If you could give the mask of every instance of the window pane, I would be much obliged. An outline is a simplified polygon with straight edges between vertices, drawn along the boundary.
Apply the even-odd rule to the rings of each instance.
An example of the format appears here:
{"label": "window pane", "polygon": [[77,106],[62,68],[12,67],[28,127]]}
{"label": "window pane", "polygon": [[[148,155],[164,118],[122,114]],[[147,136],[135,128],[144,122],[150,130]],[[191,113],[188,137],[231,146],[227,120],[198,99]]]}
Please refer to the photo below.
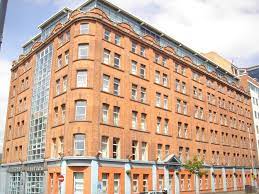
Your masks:
{"label": "window pane", "polygon": [[84,186],[83,173],[79,172],[75,172],[74,175],[74,194],[83,194],[84,190]]}
{"label": "window pane", "polygon": [[82,71],[78,71],[77,74],[77,87],[87,87],[87,71],[83,70]]}
{"label": "window pane", "polygon": [[88,49],[89,45],[87,44],[80,44],[78,47],[78,58],[81,59],[86,59],[88,56]]}
{"label": "window pane", "polygon": [[76,120],[85,120],[86,118],[86,101],[76,101],[76,104],[75,117]]}
{"label": "window pane", "polygon": [[80,24],[80,34],[85,34],[89,33],[89,24],[85,23],[84,24]]}

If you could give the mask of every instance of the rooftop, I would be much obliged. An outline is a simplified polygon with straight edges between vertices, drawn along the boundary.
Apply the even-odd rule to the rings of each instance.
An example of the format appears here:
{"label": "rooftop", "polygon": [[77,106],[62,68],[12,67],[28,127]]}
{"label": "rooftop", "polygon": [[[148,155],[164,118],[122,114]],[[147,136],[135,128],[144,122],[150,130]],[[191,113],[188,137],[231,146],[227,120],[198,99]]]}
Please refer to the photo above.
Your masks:
{"label": "rooftop", "polygon": [[[225,76],[229,83],[236,82],[239,80],[236,76],[226,69],[222,68],[222,61],[218,63],[203,55],[199,53],[162,32],[136,17],[116,6],[109,2],[105,0],[88,0],[83,4],[76,9],[85,12],[89,11],[96,7],[100,9],[107,14],[108,17],[115,23],[119,23],[123,22],[129,24],[138,35],[143,36],[147,34],[153,37],[159,45],[160,47],[164,47],[169,46],[173,48],[178,56],[182,57],[187,56],[192,60],[195,65],[204,65],[209,72],[215,71],[220,77]],[[40,39],[44,41],[46,37],[50,34],[50,32],[58,22],[64,23],[66,22],[65,18],[68,18],[70,13],[73,12],[69,8],[65,8],[60,11],[38,26],[42,31],[40,35],[38,35],[23,46],[24,51],[28,52],[32,47],[34,42],[38,40],[38,36],[42,37]]]}

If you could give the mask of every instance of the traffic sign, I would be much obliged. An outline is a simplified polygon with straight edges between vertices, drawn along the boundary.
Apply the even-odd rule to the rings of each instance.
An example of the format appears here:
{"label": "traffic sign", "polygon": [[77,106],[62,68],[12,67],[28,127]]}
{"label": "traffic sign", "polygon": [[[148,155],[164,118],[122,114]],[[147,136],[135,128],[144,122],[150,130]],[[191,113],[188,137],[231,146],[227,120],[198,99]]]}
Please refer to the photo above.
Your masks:
{"label": "traffic sign", "polygon": [[63,175],[59,175],[58,178],[59,182],[63,182],[64,180],[64,176]]}

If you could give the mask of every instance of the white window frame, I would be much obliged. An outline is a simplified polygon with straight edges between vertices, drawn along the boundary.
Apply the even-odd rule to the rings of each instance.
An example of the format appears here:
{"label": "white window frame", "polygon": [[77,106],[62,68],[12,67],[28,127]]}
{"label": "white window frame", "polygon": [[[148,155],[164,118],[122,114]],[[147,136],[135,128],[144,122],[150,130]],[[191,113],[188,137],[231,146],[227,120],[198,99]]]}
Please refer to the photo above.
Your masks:
{"label": "white window frame", "polygon": [[89,23],[81,23],[80,26],[80,34],[88,34],[89,32]]}
{"label": "white window frame", "polygon": [[104,103],[103,102],[102,109],[102,122],[106,124],[108,124],[109,120],[109,105]]}
{"label": "white window frame", "polygon": [[[75,172],[73,173],[74,181],[74,194],[83,194],[84,192],[84,176],[83,172]],[[82,174],[82,179],[81,177],[79,178],[76,177],[76,175],[80,175],[81,176]]]}
{"label": "white window frame", "polygon": [[[79,156],[83,156],[85,152],[85,142],[86,138],[84,134],[74,134],[74,155]],[[79,144],[80,146],[82,143],[83,147],[84,148],[78,148]]]}
{"label": "white window frame", "polygon": [[137,62],[132,60],[131,63],[131,72],[133,75],[137,75]]}
{"label": "white window frame", "polygon": [[136,111],[132,111],[132,127],[133,129],[137,129],[137,112]]}
{"label": "white window frame", "polygon": [[106,92],[109,92],[110,80],[110,76],[103,74],[103,79],[102,90]]}
{"label": "white window frame", "polygon": [[[87,103],[85,100],[78,100],[77,102],[76,100],[75,107],[76,105],[75,110],[75,120],[84,120],[86,119],[86,115]],[[83,109],[84,107],[84,112],[85,113],[81,114],[78,113],[79,109]]]}
{"label": "white window frame", "polygon": [[120,120],[120,107],[116,106],[114,106],[113,109],[113,123],[115,126],[119,126]]}
{"label": "white window frame", "polygon": [[120,55],[116,53],[114,53],[114,67],[119,68],[120,68],[121,64],[121,55]]}
{"label": "white window frame", "polygon": [[103,63],[109,65],[110,63],[110,52],[111,54],[110,50],[104,49],[103,54]]}
{"label": "white window frame", "polygon": [[79,44],[78,47],[78,59],[87,59],[88,58],[89,50],[89,44]]}
{"label": "white window frame", "polygon": [[102,136],[101,141],[101,145],[102,157],[105,158],[109,158],[109,137],[106,136]]}
{"label": "white window frame", "polygon": [[77,72],[76,85],[77,89],[79,87],[87,87],[88,81],[88,74],[87,70],[78,70]]}

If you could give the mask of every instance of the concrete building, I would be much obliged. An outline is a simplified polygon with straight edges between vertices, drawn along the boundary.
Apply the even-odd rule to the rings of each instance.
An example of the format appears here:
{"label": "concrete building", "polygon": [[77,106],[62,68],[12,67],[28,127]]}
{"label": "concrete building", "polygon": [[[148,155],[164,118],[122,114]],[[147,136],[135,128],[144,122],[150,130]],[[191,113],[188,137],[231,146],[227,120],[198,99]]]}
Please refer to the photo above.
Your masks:
{"label": "concrete building", "polygon": [[[250,93],[251,97],[252,113],[254,129],[255,129],[256,139],[257,151],[259,148],[259,83],[257,80],[257,79],[251,77],[245,72],[244,74],[240,75],[241,82],[245,89],[247,89]],[[259,160],[259,155],[257,155],[257,156]]]}
{"label": "concrete building", "polygon": [[[240,81],[236,76],[220,67],[212,61],[166,35],[137,18],[104,0],[89,0],[76,10],[64,9],[39,26],[42,32],[24,45],[24,53],[13,63],[4,144],[2,172],[1,176],[9,184],[1,184],[1,191],[16,193],[63,193],[71,194],[92,193],[127,194],[145,191],[167,189],[169,193],[194,193],[196,189],[205,192],[231,191],[243,189],[246,184],[257,184],[255,133],[252,126],[250,95],[238,85]],[[190,173],[181,166],[194,156],[204,160],[204,175],[199,178]],[[64,176],[64,182],[57,181],[60,175]]]}

